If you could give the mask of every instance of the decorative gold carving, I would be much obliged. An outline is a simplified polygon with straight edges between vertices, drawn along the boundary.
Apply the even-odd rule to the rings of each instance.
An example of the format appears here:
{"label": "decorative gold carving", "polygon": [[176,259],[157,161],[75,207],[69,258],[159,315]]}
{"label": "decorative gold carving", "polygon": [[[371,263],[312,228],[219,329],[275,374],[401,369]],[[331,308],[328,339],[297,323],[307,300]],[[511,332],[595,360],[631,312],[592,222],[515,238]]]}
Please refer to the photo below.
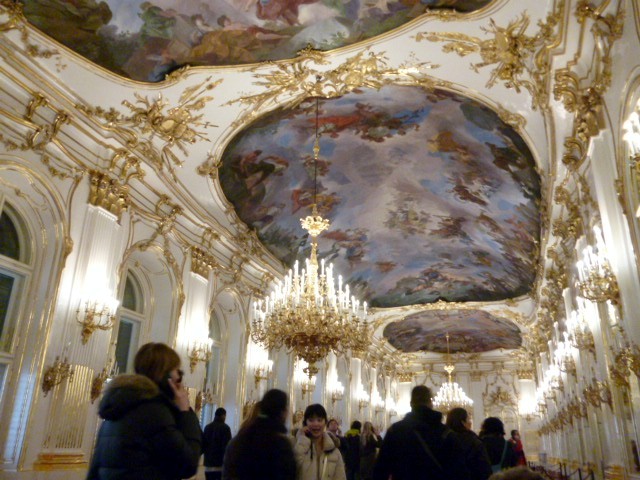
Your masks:
{"label": "decorative gold carving", "polygon": [[53,454],[45,453],[40,453],[33,465],[34,471],[44,471],[73,470],[85,468],[88,463],[83,454],[67,454],[57,453]]}
{"label": "decorative gold carving", "polygon": [[488,394],[483,393],[483,401],[485,409],[489,409],[494,406],[513,406],[518,405],[514,397],[511,393],[504,389],[500,386],[497,386],[493,391]]}
{"label": "decorative gold carving", "polygon": [[89,202],[90,204],[104,209],[109,212],[115,215],[120,219],[123,211],[129,207],[128,187],[120,185],[116,180],[101,172],[93,170],[91,170]]}
{"label": "decorative gold carving", "polygon": [[[389,68],[384,52],[376,53],[366,50],[346,59],[342,64],[331,70],[315,70],[311,64],[322,65],[330,64],[325,54],[308,46],[291,62],[275,64],[275,70],[268,73],[256,72],[264,66],[254,67],[255,77],[260,80],[254,83],[265,88],[264,92],[239,98],[228,103],[231,104],[239,103],[251,106],[232,125],[237,126],[248,122],[257,117],[265,106],[280,104],[283,98],[289,100],[288,108],[293,108],[309,97],[318,97],[333,98],[342,96],[358,88],[366,87],[378,89],[385,85],[402,83],[431,88],[450,85],[448,82],[438,81],[421,73],[426,69],[439,67],[425,62],[412,65],[402,65],[396,69]],[[209,172],[208,167],[203,167],[202,171]]]}
{"label": "decorative gold carving", "polygon": [[34,150],[41,150],[50,142],[54,140],[62,125],[69,122],[69,117],[67,113],[63,112],[58,112],[55,117],[53,123],[49,125],[40,126],[40,125],[35,126],[35,131],[31,134],[27,136],[27,147]]}
{"label": "decorative gold carving", "polygon": [[413,381],[414,376],[413,372],[407,371],[399,371],[397,374],[397,378],[398,382],[405,383],[409,383]]}
{"label": "decorative gold carving", "polygon": [[201,276],[206,279],[208,279],[210,271],[219,265],[213,257],[202,250],[196,247],[191,247],[191,271],[196,274]]}
{"label": "decorative gold carving", "polygon": [[[185,145],[194,143],[199,139],[206,139],[204,129],[215,126],[204,120],[202,114],[197,114],[213,97],[204,95],[218,86],[223,80],[211,81],[210,77],[200,83],[184,90],[176,106],[169,107],[169,102],[160,95],[155,101],[135,93],[135,104],[125,100],[121,103],[131,111],[131,115],[125,115],[112,108],[106,110],[101,107],[93,107],[77,104],[76,108],[90,116],[106,120],[105,128],[116,132],[126,138],[129,148],[136,149],[161,170],[165,164],[173,174],[173,166],[180,166],[184,163],[173,150],[174,146],[185,155],[188,153]],[[154,137],[158,137],[165,143],[159,150],[153,144]],[[143,141],[140,136],[147,137]]]}
{"label": "decorative gold carving", "polygon": [[56,386],[62,383],[66,379],[72,382],[74,371],[73,367],[68,362],[66,356],[61,362],[59,356],[56,357],[54,364],[46,368],[44,371],[42,383],[42,390],[45,397]]}
{"label": "decorative gold carving", "polygon": [[21,34],[21,39],[25,45],[25,49],[28,55],[35,58],[38,57],[49,58],[60,53],[56,50],[42,50],[40,46],[29,42],[29,32],[26,19],[23,13],[23,3],[18,1],[8,0],[0,0],[1,12],[5,14],[9,17],[7,21],[0,24],[0,32],[7,32],[13,30],[18,30]]}
{"label": "decorative gold carving", "polygon": [[546,88],[548,65],[548,48],[556,41],[557,29],[564,7],[564,1],[562,0],[554,11],[548,15],[545,22],[538,22],[539,30],[533,37],[525,34],[529,24],[529,17],[525,14],[510,23],[505,27],[500,27],[491,18],[489,27],[482,30],[494,38],[486,40],[457,32],[419,33],[414,37],[416,41],[446,42],[443,48],[443,52],[455,52],[460,56],[464,56],[479,52],[482,62],[470,65],[475,72],[486,66],[495,65],[486,86],[491,89],[498,81],[503,81],[507,88],[513,88],[519,93],[523,87],[532,95],[532,108],[546,109],[548,97]]}
{"label": "decorative gold carving", "polygon": [[583,395],[585,398],[587,403],[599,409],[605,402],[612,409],[612,400],[611,391],[609,385],[594,378],[583,390]]}

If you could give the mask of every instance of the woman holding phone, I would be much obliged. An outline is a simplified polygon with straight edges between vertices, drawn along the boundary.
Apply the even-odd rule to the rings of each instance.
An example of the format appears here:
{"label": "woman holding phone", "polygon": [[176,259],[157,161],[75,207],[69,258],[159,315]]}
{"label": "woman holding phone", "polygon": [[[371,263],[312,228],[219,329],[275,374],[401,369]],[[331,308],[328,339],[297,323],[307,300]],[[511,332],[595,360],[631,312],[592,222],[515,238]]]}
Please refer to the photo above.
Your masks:
{"label": "woman holding phone", "polygon": [[126,374],[115,377],[108,385],[99,406],[99,414],[104,420],[100,428],[87,480],[176,480],[192,477],[196,473],[201,452],[202,434],[196,414],[190,409],[188,395],[182,383],[183,373],[180,369],[180,358],[174,350],[162,343],[147,343],[140,348],[135,357],[135,375]]}
{"label": "woman holding phone", "polygon": [[312,404],[305,409],[303,420],[303,426],[297,431],[294,450],[298,467],[297,480],[346,480],[346,476],[344,464],[341,454],[335,443],[326,431],[328,418],[325,408],[319,404]]}

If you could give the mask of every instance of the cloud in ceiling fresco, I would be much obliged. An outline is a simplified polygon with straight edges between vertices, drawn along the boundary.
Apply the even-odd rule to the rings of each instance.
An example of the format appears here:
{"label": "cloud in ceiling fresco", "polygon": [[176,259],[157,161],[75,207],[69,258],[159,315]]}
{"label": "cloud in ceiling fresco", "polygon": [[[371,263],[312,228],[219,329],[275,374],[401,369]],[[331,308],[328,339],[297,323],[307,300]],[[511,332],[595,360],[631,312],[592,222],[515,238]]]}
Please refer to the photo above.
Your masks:
{"label": "cloud in ceiling fresco", "polygon": [[[540,187],[532,155],[519,135],[490,109],[474,100],[440,90],[430,92],[418,87],[386,86],[378,90],[364,89],[333,100],[320,99],[319,122],[321,131],[317,202],[321,213],[332,221],[332,227],[319,238],[319,256],[335,262],[335,269],[343,275],[360,298],[379,308],[429,303],[442,299],[449,301],[496,301],[528,294],[535,279],[540,224],[538,207]],[[243,221],[256,231],[266,247],[288,266],[308,255],[309,242],[298,221],[309,214],[313,198],[313,149],[316,101],[306,102],[296,109],[275,111],[237,136],[224,151],[220,173],[221,187]]]}
{"label": "cloud in ceiling fresco", "polygon": [[390,323],[384,328],[383,335],[395,348],[403,352],[415,352],[424,351],[440,353],[447,353],[446,333],[450,336],[449,343],[451,353],[480,353],[498,349],[515,349],[521,347],[522,341],[520,329],[511,321],[497,317],[485,311],[479,310],[461,310],[436,310],[423,312],[409,316],[400,321]]}
{"label": "cloud in ceiling fresco", "polygon": [[328,50],[352,44],[387,32],[422,15],[426,9],[450,9],[462,12],[472,12],[489,4],[491,0],[414,0],[367,2],[350,1],[344,2],[309,0],[195,0],[185,1],[169,0],[133,1],[117,0],[72,2],[68,0],[24,0],[24,14],[29,22],[53,38],[92,61],[110,70],[135,80],[156,82],[163,80],[167,73],[183,65],[236,65],[291,58],[300,50],[310,45],[319,50]]}

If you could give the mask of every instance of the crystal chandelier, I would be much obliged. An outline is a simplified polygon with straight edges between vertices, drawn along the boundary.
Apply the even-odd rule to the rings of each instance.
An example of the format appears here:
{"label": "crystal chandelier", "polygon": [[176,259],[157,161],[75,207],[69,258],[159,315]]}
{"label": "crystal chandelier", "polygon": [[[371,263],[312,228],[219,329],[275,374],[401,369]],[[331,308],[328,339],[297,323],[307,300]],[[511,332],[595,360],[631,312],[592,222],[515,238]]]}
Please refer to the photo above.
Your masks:
{"label": "crystal chandelier", "polygon": [[342,276],[338,275],[336,288],[333,264],[325,265],[324,258],[318,265],[317,252],[317,236],[329,227],[329,221],[318,214],[316,201],[317,193],[317,168],[319,152],[318,115],[318,99],[316,99],[316,127],[314,147],[314,188],[312,214],[301,220],[301,224],[311,238],[311,252],[304,269],[300,270],[297,260],[283,281],[277,281],[274,289],[266,299],[254,302],[251,336],[253,341],[267,349],[286,349],[308,364],[304,371],[310,378],[319,371],[315,363],[326,357],[330,351],[341,353],[366,350],[370,342],[366,302],[362,303],[350,294],[349,286],[343,283]]}
{"label": "crystal chandelier", "polygon": [[455,366],[450,362],[449,341],[449,333],[446,334],[447,346],[447,363],[444,368],[448,375],[448,381],[442,384],[433,401],[433,408],[445,414],[455,407],[468,408],[473,405],[473,401],[456,382],[452,382],[452,374],[455,368]]}

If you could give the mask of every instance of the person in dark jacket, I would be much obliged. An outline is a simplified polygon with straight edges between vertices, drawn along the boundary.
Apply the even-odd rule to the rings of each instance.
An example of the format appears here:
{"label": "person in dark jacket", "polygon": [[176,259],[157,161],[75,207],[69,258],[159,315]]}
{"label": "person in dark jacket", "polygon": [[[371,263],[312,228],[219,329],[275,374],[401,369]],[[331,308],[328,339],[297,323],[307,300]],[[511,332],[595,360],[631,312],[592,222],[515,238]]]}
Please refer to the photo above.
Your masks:
{"label": "person in dark jacket", "polygon": [[226,410],[223,408],[217,408],[214,415],[214,420],[205,427],[203,438],[203,445],[205,472],[206,480],[220,480],[222,477],[222,467],[224,455],[227,445],[231,439],[231,431],[229,426],[225,423],[226,417]]}
{"label": "person in dark jacket", "polygon": [[454,408],[448,412],[446,419],[446,425],[452,430],[457,433],[463,446],[464,454],[470,474],[469,480],[487,480],[492,474],[492,468],[484,445],[477,435],[471,429],[471,421],[467,411],[463,408]]}
{"label": "person in dark jacket", "polygon": [[482,424],[480,434],[480,438],[486,449],[494,472],[511,467],[516,466],[516,458],[513,451],[513,447],[509,442],[504,439],[505,434],[503,421],[496,417],[487,417]]}
{"label": "person in dark jacket", "polygon": [[362,425],[360,421],[356,420],[351,423],[351,428],[345,433],[345,464],[347,480],[359,480],[360,468],[360,458],[361,452],[360,441],[360,437]]}
{"label": "person in dark jacket", "polygon": [[393,424],[385,435],[374,470],[373,480],[386,480],[390,477],[395,480],[467,480],[469,476],[461,443],[456,433],[442,424],[442,414],[432,410],[431,391],[425,385],[418,385],[411,391],[411,411],[400,421]]}
{"label": "person in dark jacket", "polygon": [[192,477],[196,473],[201,453],[202,434],[196,414],[190,409],[187,391],[183,388],[179,356],[174,350],[162,343],[149,343],[142,346],[135,356],[135,375],[119,375],[109,383],[99,406],[99,414],[104,420],[99,430],[97,441],[86,480],[176,480]]}
{"label": "person in dark jacket", "polygon": [[286,393],[277,389],[273,389],[266,392],[260,403],[260,412],[257,417],[238,432],[228,445],[226,451],[223,463],[222,480],[296,480],[296,463],[292,443],[285,426],[288,409],[288,399]]}

